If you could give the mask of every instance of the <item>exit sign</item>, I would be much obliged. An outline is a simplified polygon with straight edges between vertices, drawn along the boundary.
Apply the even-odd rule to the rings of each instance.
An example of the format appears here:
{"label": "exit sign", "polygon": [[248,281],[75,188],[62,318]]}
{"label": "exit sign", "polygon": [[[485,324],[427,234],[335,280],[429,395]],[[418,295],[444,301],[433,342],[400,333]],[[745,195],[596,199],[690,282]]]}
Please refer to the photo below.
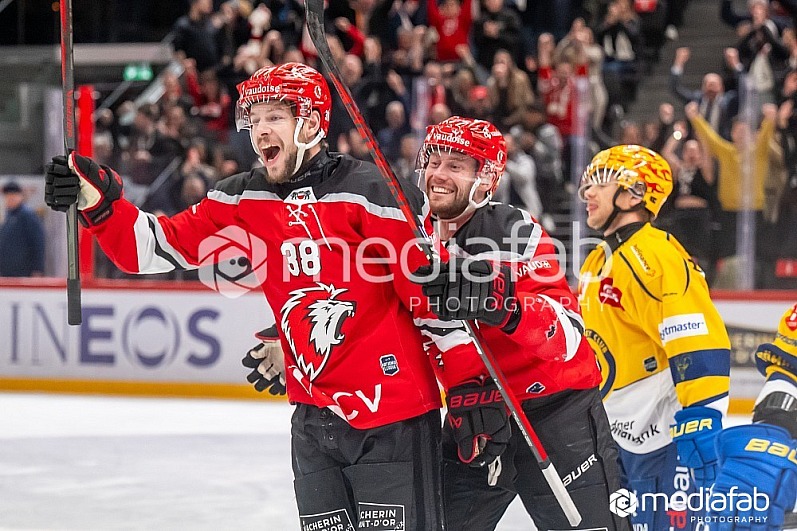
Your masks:
{"label": "exit sign", "polygon": [[123,77],[124,81],[150,81],[153,77],[153,72],[151,66],[145,63],[138,64],[129,64],[124,68]]}

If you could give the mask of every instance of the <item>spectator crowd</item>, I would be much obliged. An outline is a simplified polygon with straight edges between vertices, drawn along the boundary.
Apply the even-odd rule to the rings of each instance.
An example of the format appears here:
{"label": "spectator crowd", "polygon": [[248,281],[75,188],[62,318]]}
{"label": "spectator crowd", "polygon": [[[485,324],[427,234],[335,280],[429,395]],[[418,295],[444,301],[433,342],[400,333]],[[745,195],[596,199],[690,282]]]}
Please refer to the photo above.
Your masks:
{"label": "spectator crowd", "polygon": [[[713,286],[727,287],[736,254],[737,224],[741,211],[755,212],[756,287],[797,288],[797,187],[797,39],[795,35],[797,0],[749,0],[744,4],[721,0],[716,17],[735,29],[736,41],[727,43],[720,71],[705,74],[700,87],[688,87],[684,80],[692,50],[678,47],[670,71],[671,101],[663,102],[643,124],[625,119],[637,99],[639,83],[657,64],[665,42],[679,39],[689,0],[330,0],[324,15],[329,44],[344,79],[398,176],[414,180],[416,155],[427,126],[456,114],[490,120],[507,136],[509,152],[507,170],[497,194],[499,198],[526,209],[555,234],[569,229],[572,178],[582,170],[571,163],[586,138],[586,161],[598,150],[619,143],[637,143],[661,152],[671,164],[676,180],[674,193],[655,223],[673,233],[705,269]],[[94,157],[146,190],[136,202],[145,210],[171,215],[198,201],[220,179],[257,165],[247,135],[234,132],[236,85],[264,66],[295,60],[319,67],[315,50],[305,29],[303,1],[295,0],[190,0],[188,10],[175,24],[170,37],[181,75],[167,71],[161,76],[162,96],[137,106],[131,100],[95,115]],[[368,149],[344,111],[340,98],[333,94],[333,124],[328,137],[330,149],[370,161]]]}

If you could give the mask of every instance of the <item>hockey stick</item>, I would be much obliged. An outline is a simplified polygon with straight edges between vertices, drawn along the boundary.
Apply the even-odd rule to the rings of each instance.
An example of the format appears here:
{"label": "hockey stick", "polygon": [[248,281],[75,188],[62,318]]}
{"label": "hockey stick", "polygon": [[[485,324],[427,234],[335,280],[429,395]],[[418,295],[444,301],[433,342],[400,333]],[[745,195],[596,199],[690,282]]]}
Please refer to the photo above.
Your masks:
{"label": "hockey stick", "polygon": [[[373,133],[360,112],[347,86],[342,82],[342,78],[327,43],[323,23],[323,0],[306,0],[306,16],[309,35],[328,74],[348,113],[364,140],[378,168],[403,214],[410,224],[417,243],[431,264],[436,260],[435,253],[421,224],[411,209],[396,177],[376,142]],[[480,357],[506,402],[511,413],[518,425],[554,495],[571,525],[575,528],[581,521],[581,517],[574,503],[522,409],[519,401],[508,387],[506,378],[500,370],[493,355],[486,346],[480,342],[472,325],[468,322],[462,322],[471,338]]]}
{"label": "hockey stick", "polygon": [[[74,72],[73,55],[72,8],[72,0],[60,0],[61,42],[60,40],[62,90],[64,113],[63,127],[65,150],[67,157],[75,148]],[[79,269],[77,204],[71,204],[67,212],[67,251],[68,261],[67,284],[67,297],[68,325],[78,325],[82,323],[80,274]]]}

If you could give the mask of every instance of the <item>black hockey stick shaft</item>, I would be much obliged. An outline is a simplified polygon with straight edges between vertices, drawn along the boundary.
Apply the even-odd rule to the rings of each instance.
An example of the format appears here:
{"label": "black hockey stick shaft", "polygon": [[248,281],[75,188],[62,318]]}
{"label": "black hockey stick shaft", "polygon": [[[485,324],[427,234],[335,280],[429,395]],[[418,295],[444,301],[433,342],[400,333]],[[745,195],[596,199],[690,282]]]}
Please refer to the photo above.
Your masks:
{"label": "black hockey stick shaft", "polygon": [[[436,260],[435,252],[419,220],[412,211],[396,177],[379,147],[369,126],[365,121],[341,75],[332,55],[327,42],[323,22],[323,0],[306,0],[306,16],[309,35],[328,74],[347,111],[365,142],[379,170],[403,214],[410,224],[416,241],[428,260],[432,263]],[[463,322],[481,359],[503,396],[511,413],[518,425],[553,493],[571,525],[575,527],[581,522],[581,517],[574,503],[522,409],[519,401],[509,387],[505,376],[500,369],[493,355],[484,343],[480,341],[471,323]]]}
{"label": "black hockey stick shaft", "polygon": [[[72,16],[72,0],[60,0],[60,11],[61,43],[60,41],[62,90],[64,115],[63,126],[65,150],[67,157],[75,148],[75,117],[73,43]],[[67,281],[67,316],[69,325],[78,325],[82,322],[81,299],[81,290],[79,264],[77,204],[71,204],[67,212],[67,258],[68,262]]]}

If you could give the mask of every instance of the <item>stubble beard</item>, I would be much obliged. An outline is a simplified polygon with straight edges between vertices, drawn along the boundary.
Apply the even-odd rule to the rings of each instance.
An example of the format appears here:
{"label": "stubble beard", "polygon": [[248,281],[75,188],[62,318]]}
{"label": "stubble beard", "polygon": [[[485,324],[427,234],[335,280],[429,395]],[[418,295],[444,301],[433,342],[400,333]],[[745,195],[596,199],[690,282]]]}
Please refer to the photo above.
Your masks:
{"label": "stubble beard", "polygon": [[602,224],[597,222],[600,221],[597,216],[592,216],[592,220],[588,214],[586,221],[587,226],[591,229],[595,230],[599,230],[599,229]]}
{"label": "stubble beard", "polygon": [[298,155],[297,150],[295,148],[289,152],[287,151],[283,152],[283,167],[276,172],[272,173],[264,166],[265,177],[267,182],[273,184],[280,184],[288,182],[293,176],[293,169],[295,168]]}
{"label": "stubble beard", "polygon": [[457,195],[451,202],[448,202],[444,205],[437,206],[431,205],[433,213],[440,219],[451,219],[455,218],[464,212],[468,205],[468,197],[461,197]]}

